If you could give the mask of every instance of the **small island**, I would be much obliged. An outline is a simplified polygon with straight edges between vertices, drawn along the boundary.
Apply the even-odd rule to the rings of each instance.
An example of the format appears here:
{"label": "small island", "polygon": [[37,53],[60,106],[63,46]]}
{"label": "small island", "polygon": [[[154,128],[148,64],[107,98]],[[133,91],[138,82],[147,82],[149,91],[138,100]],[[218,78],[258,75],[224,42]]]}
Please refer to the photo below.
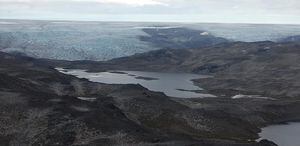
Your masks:
{"label": "small island", "polygon": [[119,74],[127,74],[129,73],[118,71],[111,71],[108,73]]}
{"label": "small island", "polygon": [[150,81],[153,80],[160,80],[158,78],[146,77],[138,76],[134,78],[139,79]]}
{"label": "small island", "polygon": [[192,92],[197,93],[201,93],[203,91],[201,90],[191,90],[181,89],[177,89],[175,90],[181,91]]}

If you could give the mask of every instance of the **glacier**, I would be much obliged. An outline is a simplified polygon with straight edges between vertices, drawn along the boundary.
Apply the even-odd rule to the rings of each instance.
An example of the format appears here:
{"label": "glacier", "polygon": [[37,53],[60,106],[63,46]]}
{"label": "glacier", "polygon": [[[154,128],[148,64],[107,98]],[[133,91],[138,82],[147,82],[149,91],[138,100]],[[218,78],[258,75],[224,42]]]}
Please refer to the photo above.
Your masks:
{"label": "glacier", "polygon": [[[193,23],[154,23],[120,22],[91,22],[69,21],[44,21],[22,20],[0,20],[0,50],[5,52],[14,53],[18,53],[33,57],[64,60],[91,60],[102,61],[125,56],[146,52],[163,48],[164,46],[157,45],[150,41],[145,41],[140,39],[141,37],[149,37],[150,34],[146,33],[143,29],[167,29],[186,28],[191,30],[200,31],[199,35],[204,34],[210,35],[226,39],[232,41],[243,41],[247,42],[256,41],[276,41],[285,37],[296,35],[300,34],[300,25],[267,25],[245,24],[215,24]],[[176,41],[181,41],[173,37],[169,39]],[[189,36],[185,36],[184,40],[188,40]],[[164,37],[169,38],[168,33]]]}

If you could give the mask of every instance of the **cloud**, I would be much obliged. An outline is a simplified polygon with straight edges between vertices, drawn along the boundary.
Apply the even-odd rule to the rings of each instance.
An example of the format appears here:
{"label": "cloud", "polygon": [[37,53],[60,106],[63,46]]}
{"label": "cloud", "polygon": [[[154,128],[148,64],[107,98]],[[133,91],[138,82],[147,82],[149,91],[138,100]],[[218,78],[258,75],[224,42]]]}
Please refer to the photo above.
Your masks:
{"label": "cloud", "polygon": [[118,4],[125,5],[138,6],[155,5],[161,5],[165,6],[169,5],[166,3],[160,2],[162,1],[152,0],[76,0],[74,1],[88,2],[86,1],[91,2],[95,2],[109,4]]}
{"label": "cloud", "polygon": [[262,23],[300,23],[300,0],[215,0],[0,0],[0,18],[19,18],[23,19],[26,18],[47,19],[51,18],[56,19],[80,19],[107,20],[107,19],[120,20],[148,21],[179,21],[224,22],[245,23],[243,22]]}
{"label": "cloud", "polygon": [[154,6],[156,5],[167,6],[168,4],[159,0],[0,0],[0,2],[15,3],[34,3],[49,2],[47,3],[56,2],[85,2],[85,3],[89,2],[93,2],[107,4],[127,5],[134,6],[145,6],[150,5]]}

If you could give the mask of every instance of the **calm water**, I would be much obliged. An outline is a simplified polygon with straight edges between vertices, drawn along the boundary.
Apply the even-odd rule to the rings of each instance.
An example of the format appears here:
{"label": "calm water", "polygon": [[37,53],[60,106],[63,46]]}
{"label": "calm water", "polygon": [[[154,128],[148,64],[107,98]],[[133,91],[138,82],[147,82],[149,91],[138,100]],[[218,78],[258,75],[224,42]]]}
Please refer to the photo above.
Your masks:
{"label": "calm water", "polygon": [[199,91],[204,90],[193,84],[192,79],[207,78],[208,76],[199,75],[195,74],[177,73],[164,73],[152,72],[130,71],[107,72],[93,73],[89,73],[83,70],[69,70],[57,69],[66,74],[74,75],[80,78],[86,78],[93,82],[97,82],[109,84],[139,84],[148,89],[154,91],[162,92],[169,96],[174,97],[186,98],[211,97],[216,97],[209,94],[196,93],[192,91]]}
{"label": "calm water", "polygon": [[261,133],[259,134],[262,140],[263,139],[267,139],[272,141],[276,143],[277,145],[282,146],[299,146],[300,144],[300,123],[287,123],[289,124],[278,125],[274,125],[263,128]]}

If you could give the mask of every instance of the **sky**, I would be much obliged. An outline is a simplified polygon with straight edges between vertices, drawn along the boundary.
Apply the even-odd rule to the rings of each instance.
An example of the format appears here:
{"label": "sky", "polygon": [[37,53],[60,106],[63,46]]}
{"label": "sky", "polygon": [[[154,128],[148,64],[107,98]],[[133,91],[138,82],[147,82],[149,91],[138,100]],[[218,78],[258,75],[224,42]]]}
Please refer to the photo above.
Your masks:
{"label": "sky", "polygon": [[201,22],[224,23],[253,23],[276,24],[300,24],[300,0],[0,0],[0,19],[17,19],[52,20],[73,20],[96,21],[130,21],[153,22]]}

